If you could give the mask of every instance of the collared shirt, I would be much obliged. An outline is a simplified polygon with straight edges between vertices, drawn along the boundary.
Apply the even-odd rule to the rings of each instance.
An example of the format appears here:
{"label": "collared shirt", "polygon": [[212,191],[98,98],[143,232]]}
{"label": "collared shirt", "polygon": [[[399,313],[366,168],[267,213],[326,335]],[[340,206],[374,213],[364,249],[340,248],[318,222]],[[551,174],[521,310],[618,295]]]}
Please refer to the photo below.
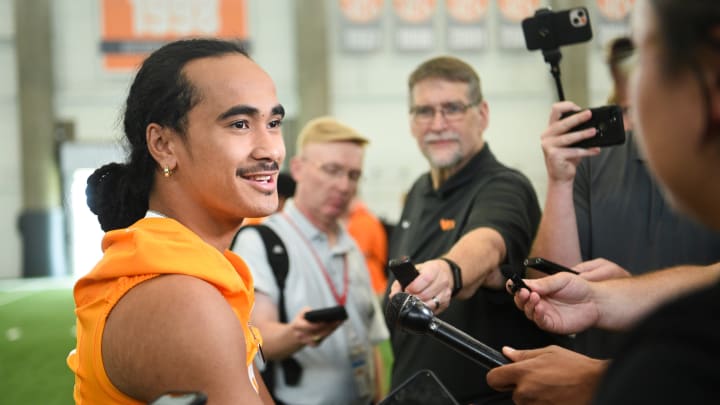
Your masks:
{"label": "collared shirt", "polygon": [[[330,246],[326,234],[313,225],[296,207],[293,200],[287,200],[283,213],[273,214],[263,224],[272,228],[283,241],[288,255],[289,267],[284,294],[288,319],[292,319],[305,306],[315,309],[338,305],[334,296],[316,260],[316,254],[328,273],[336,291],[342,295],[344,288],[343,276],[346,256],[349,275],[346,307],[348,320],[316,348],[306,347],[292,355],[303,367],[302,379],[297,386],[285,386],[280,367],[276,368],[275,395],[284,402],[291,404],[339,404],[368,403],[372,398],[357,398],[350,362],[350,349],[353,336],[365,345],[368,352],[368,364],[372,367],[372,346],[389,337],[382,313],[371,287],[364,257],[347,231],[340,225],[335,245]],[[248,229],[239,233],[234,249],[247,263],[252,272],[256,291],[267,295],[277,304],[279,296],[279,290],[267,259],[265,248],[256,230]]]}
{"label": "collared shirt", "polygon": [[[520,263],[526,257],[540,219],[540,210],[535,192],[527,178],[519,172],[498,163],[487,144],[466,165],[434,191],[429,173],[422,175],[415,183],[408,194],[401,218],[391,237],[389,258],[409,256],[415,264],[443,256],[464,235],[478,228],[487,227],[496,230],[503,238],[506,248],[506,263]],[[392,345],[395,356],[391,386],[397,387],[419,370],[425,368],[434,372],[455,398],[464,403],[475,401],[480,402],[498,399],[504,403],[512,403],[509,393],[498,393],[487,386],[483,377],[486,369],[427,336],[406,333],[396,328],[392,332]],[[452,300],[449,308],[440,314],[440,318],[486,344],[499,350],[504,345],[520,348],[542,347],[556,342],[555,338],[542,331],[516,308],[510,295],[504,291],[480,288],[473,297],[465,300]]]}

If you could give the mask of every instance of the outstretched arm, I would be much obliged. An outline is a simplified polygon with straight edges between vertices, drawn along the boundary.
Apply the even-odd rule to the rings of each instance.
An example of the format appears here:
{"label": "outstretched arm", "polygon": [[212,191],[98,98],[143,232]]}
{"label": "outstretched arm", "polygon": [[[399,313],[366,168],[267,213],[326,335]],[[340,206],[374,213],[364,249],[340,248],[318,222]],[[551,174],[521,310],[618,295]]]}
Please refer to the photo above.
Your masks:
{"label": "outstretched arm", "polygon": [[[473,230],[462,237],[448,253],[447,257],[456,262],[462,270],[462,280],[463,286],[456,298],[469,298],[483,285],[501,289],[505,280],[500,273],[498,265],[504,259],[506,252],[504,241],[502,237],[496,230],[484,227]],[[420,275],[406,287],[406,292],[419,298],[436,313],[442,312],[449,306],[454,282],[452,271],[445,261],[437,259],[433,259],[417,265]],[[395,281],[392,286],[390,296],[401,290],[399,283]],[[433,296],[437,298],[440,305],[436,306]]]}
{"label": "outstretched arm", "polygon": [[618,278],[594,282],[586,280],[581,277],[567,273],[561,273],[538,279],[529,279],[524,281],[531,290],[522,289],[515,294],[515,303],[528,317],[544,329],[556,333],[567,334],[580,332],[590,327],[597,327],[613,330],[627,329],[637,321],[662,304],[674,298],[717,281],[720,277],[720,263],[707,266],[679,266],[634,277]]}

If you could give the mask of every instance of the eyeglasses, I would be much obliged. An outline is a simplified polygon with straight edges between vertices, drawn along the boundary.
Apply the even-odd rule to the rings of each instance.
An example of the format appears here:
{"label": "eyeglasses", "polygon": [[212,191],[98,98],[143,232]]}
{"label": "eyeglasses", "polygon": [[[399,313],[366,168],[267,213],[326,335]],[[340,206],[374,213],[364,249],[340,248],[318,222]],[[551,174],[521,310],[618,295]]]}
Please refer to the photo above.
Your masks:
{"label": "eyeglasses", "polygon": [[[448,121],[456,121],[462,118],[467,110],[469,108],[479,104],[479,101],[468,103],[467,104],[460,102],[451,102],[443,103],[439,108],[439,110],[444,119]],[[437,111],[436,107],[429,105],[425,105],[421,106],[415,106],[410,109],[410,113],[412,116],[414,121],[419,124],[428,124],[434,120]]]}
{"label": "eyeglasses", "polygon": [[362,175],[362,171],[354,169],[347,169],[340,164],[332,163],[321,163],[312,161],[308,161],[319,169],[325,174],[330,177],[338,179],[340,178],[347,177],[350,181],[355,182],[359,181]]}

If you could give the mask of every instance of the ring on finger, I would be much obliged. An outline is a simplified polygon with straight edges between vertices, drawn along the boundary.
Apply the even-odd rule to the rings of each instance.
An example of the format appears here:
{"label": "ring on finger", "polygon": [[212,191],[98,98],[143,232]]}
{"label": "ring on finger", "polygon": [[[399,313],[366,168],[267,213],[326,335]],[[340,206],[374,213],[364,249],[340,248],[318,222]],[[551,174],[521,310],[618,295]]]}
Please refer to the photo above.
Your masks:
{"label": "ring on finger", "polygon": [[435,310],[439,309],[441,302],[440,304],[440,300],[436,297],[438,296],[433,296],[432,299],[435,304]]}

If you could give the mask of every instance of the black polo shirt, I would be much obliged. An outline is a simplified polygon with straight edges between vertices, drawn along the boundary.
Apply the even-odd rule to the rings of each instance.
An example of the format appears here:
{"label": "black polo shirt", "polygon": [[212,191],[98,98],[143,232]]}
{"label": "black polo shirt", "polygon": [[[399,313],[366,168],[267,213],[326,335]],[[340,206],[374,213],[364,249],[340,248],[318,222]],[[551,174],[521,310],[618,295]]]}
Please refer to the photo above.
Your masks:
{"label": "black polo shirt", "polygon": [[[433,189],[430,174],[424,174],[416,181],[409,192],[401,218],[392,235],[389,248],[389,257],[393,258],[408,255],[415,264],[443,256],[464,234],[481,227],[496,229],[503,237],[507,251],[505,262],[520,263],[527,255],[540,219],[540,210],[535,192],[527,178],[518,171],[508,168],[498,162],[487,145],[464,167],[437,190]],[[460,403],[496,399],[509,403],[509,394],[499,394],[488,387],[485,381],[485,369],[428,336],[408,334],[391,327],[392,343],[395,358],[392,377],[392,386],[397,387],[420,369],[431,369]],[[504,345],[520,348],[541,347],[555,342],[553,337],[541,331],[518,310],[507,292],[480,288],[474,296],[466,300],[452,300],[450,307],[438,317],[498,350]]]}
{"label": "black polo shirt", "polygon": [[720,330],[715,323],[720,312],[720,284],[717,283],[704,289],[697,291],[666,304],[638,324],[621,347],[599,385],[593,405],[644,404],[706,404],[717,403],[720,392],[720,374],[717,369],[720,358]]}
{"label": "black polo shirt", "polygon": [[[674,211],[665,200],[660,189],[649,172],[636,144],[633,133],[628,133],[626,144],[605,149],[596,157],[583,159],[578,168],[574,183],[574,200],[582,260],[604,258],[616,263],[636,275],[651,271],[684,264],[706,265],[720,261],[720,234]],[[592,357],[611,358],[622,334],[593,329],[577,335],[575,349]]]}

